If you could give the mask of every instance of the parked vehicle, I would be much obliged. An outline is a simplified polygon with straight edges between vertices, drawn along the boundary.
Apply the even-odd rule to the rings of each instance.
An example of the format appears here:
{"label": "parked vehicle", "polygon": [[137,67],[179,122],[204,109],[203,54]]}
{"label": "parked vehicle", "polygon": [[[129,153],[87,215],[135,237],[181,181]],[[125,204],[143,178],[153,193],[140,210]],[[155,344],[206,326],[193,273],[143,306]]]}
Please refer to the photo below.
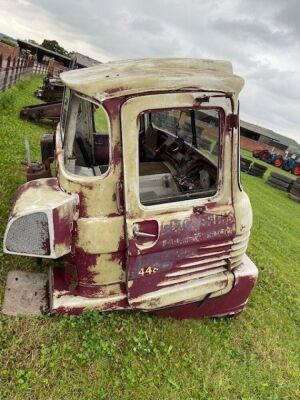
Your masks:
{"label": "parked vehicle", "polygon": [[270,151],[265,149],[266,150],[256,149],[255,151],[254,149],[252,153],[253,157],[258,158],[265,161],[268,159],[269,159],[270,155]]}
{"label": "parked vehicle", "polygon": [[[58,173],[56,177],[31,181],[21,186],[17,193],[4,238],[5,253],[57,260],[51,267],[47,297],[51,313],[80,313],[86,309],[106,310],[131,309],[153,312],[178,318],[238,315],[246,305],[257,278],[257,268],[246,255],[252,220],[251,204],[239,181],[238,95],[243,86],[243,79],[233,74],[231,63],[221,61],[187,59],[151,59],[113,62],[90,68],[62,73],[61,78],[66,87],[60,123],[56,131],[55,156]],[[218,145],[218,155],[201,146],[202,138],[212,138]],[[214,128],[203,121],[201,110],[209,110],[217,122]],[[22,286],[19,279],[18,291],[22,293]],[[45,307],[45,300],[41,299],[41,307]],[[107,128],[102,121],[107,118]]]}
{"label": "parked vehicle", "polygon": [[44,78],[42,86],[35,92],[36,97],[48,102],[52,102],[61,101],[63,96],[64,86],[60,79],[56,77],[52,77],[48,76]]}
{"label": "parked vehicle", "polygon": [[274,158],[272,162],[273,165],[279,168],[282,167],[283,161],[283,156],[281,154],[277,154]]}
{"label": "parked vehicle", "polygon": [[255,158],[259,158],[261,160],[273,165],[277,167],[281,167],[283,163],[283,159],[282,155],[275,152],[276,151],[262,150],[254,150],[252,153],[252,154]]}
{"label": "parked vehicle", "polygon": [[300,156],[294,154],[290,156],[288,156],[283,158],[282,169],[289,171],[293,174],[297,176],[299,176],[300,174]]}

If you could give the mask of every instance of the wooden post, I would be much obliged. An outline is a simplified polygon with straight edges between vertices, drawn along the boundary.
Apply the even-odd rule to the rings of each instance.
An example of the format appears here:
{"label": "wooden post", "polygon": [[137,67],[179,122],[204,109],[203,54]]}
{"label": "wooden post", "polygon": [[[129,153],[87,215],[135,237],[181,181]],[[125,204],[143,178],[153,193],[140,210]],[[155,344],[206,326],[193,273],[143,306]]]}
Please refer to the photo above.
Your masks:
{"label": "wooden post", "polygon": [[10,67],[11,57],[9,57],[8,56],[7,61],[5,72],[4,82],[3,89],[4,90],[6,89],[9,75],[10,69]]}
{"label": "wooden post", "polygon": [[27,60],[25,60],[23,59],[21,64],[20,75],[22,75],[24,71],[24,68],[26,71],[27,65]]}
{"label": "wooden post", "polygon": [[20,79],[20,75],[21,65],[22,59],[20,58],[18,58],[17,71],[18,77],[18,81]]}
{"label": "wooden post", "polygon": [[19,58],[16,58],[15,61],[15,82],[19,81],[18,80],[18,68]]}
{"label": "wooden post", "polygon": [[3,88],[2,81],[2,71],[3,73],[2,69],[3,61],[3,57],[1,53],[0,55],[0,92]]}
{"label": "wooden post", "polygon": [[11,74],[10,78],[10,82],[9,86],[12,86],[15,81],[15,67],[16,59],[14,58],[12,62]]}
{"label": "wooden post", "polygon": [[15,58],[15,82],[19,81],[18,80],[18,58]]}
{"label": "wooden post", "polygon": [[20,58],[17,59],[16,75],[16,80],[19,80],[20,78]]}
{"label": "wooden post", "polygon": [[24,60],[23,69],[23,75],[27,75],[28,69],[30,66],[30,60]]}
{"label": "wooden post", "polygon": [[9,78],[8,87],[11,87],[13,83],[14,69],[14,60],[12,57],[11,61],[10,74]]}
{"label": "wooden post", "polygon": [[22,75],[22,71],[24,59],[20,59],[19,67],[19,71],[18,76],[19,74],[19,79],[20,79]]}

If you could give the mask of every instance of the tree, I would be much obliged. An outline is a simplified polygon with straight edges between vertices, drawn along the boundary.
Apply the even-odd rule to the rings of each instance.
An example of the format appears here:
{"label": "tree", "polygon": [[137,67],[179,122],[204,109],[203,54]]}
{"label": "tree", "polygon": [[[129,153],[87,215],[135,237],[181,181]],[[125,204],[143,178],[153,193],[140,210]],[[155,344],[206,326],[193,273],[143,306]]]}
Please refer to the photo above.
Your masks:
{"label": "tree", "polygon": [[49,50],[56,52],[65,56],[68,56],[69,54],[64,48],[60,46],[58,42],[55,40],[50,40],[44,39],[41,45],[43,47]]}
{"label": "tree", "polygon": [[28,39],[27,42],[35,45],[39,45],[36,41],[32,39]]}
{"label": "tree", "polygon": [[1,39],[1,42],[10,46],[14,47],[18,47],[17,41],[16,43],[14,40],[13,40],[9,38],[5,37]]}

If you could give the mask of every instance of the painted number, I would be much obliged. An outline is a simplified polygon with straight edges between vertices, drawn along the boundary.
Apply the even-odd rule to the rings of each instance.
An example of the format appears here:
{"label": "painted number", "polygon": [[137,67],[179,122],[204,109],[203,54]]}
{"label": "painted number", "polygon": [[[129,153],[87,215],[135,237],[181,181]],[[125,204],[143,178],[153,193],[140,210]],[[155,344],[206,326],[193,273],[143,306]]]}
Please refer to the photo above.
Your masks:
{"label": "painted number", "polygon": [[141,268],[138,273],[138,275],[144,276],[145,275],[150,275],[156,273],[158,270],[158,268],[154,267],[148,267],[146,268]]}

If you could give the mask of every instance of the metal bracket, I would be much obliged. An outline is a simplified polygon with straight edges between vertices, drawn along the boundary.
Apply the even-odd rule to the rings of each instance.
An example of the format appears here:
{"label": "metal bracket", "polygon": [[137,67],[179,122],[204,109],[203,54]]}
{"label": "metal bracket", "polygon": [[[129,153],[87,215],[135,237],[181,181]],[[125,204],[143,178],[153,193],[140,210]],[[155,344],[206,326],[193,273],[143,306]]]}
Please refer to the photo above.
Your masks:
{"label": "metal bracket", "polygon": [[229,114],[227,118],[228,118],[228,123],[229,129],[238,128],[238,123],[239,117],[238,119],[238,114]]}

